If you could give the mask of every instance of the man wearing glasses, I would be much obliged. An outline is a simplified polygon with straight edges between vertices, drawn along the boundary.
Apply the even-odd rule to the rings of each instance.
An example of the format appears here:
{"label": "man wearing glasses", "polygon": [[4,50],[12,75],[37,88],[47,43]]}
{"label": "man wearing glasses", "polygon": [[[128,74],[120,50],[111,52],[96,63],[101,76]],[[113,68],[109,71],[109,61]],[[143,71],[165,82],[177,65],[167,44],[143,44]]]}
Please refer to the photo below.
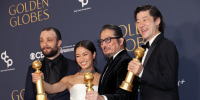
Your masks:
{"label": "man wearing glasses", "polygon": [[137,79],[134,79],[133,85],[134,83],[133,91],[131,92],[126,91],[119,88],[119,87],[124,79],[125,79],[127,72],[127,68],[128,64],[132,59],[128,54],[126,50],[125,51],[126,46],[126,42],[124,38],[121,30],[118,26],[110,24],[106,24],[108,25],[104,25],[101,30],[100,39],[98,42],[106,58],[107,57],[109,59],[107,64],[105,66],[102,74],[99,81],[99,85],[98,92],[93,91],[86,94],[86,100],[137,100],[137,94],[138,86]]}

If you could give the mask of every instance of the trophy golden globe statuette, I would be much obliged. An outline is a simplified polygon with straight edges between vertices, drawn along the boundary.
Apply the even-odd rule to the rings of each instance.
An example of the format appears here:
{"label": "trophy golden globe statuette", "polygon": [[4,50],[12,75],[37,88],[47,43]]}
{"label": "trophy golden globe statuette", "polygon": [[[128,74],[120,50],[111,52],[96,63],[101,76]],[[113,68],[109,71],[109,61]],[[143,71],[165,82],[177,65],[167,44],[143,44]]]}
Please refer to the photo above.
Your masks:
{"label": "trophy golden globe statuette", "polygon": [[93,86],[92,82],[94,78],[93,74],[90,72],[88,72],[84,74],[84,80],[87,82],[86,87],[87,87],[86,92],[93,91],[95,90],[91,87]]}
{"label": "trophy golden globe statuette", "polygon": [[[135,75],[130,71],[128,71],[128,72],[125,79],[122,83],[120,87],[122,89],[127,90],[125,91],[130,91],[131,93],[133,85],[132,83],[134,79]],[[140,62],[139,58],[143,57],[144,53],[145,50],[141,47],[137,48],[134,52],[134,53],[136,57],[132,59],[138,62]]]}
{"label": "trophy golden globe statuette", "polygon": [[[46,92],[45,94],[44,88],[42,76],[39,76],[39,80],[36,82],[36,86],[37,90],[36,100],[48,100],[47,97]],[[42,67],[42,63],[38,60],[35,60],[32,64],[32,69],[33,67],[36,71],[33,73],[41,74],[40,68]]]}

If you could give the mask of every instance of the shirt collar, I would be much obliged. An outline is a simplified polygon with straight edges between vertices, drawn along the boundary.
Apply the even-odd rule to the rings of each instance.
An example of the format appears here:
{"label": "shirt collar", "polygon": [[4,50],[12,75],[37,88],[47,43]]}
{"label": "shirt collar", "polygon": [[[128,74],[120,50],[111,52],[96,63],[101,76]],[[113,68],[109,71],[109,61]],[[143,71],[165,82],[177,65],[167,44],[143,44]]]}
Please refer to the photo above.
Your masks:
{"label": "shirt collar", "polygon": [[[158,33],[157,35],[152,38],[149,42],[149,46],[151,46],[151,45],[157,36],[161,34],[162,33]],[[146,42],[148,42],[147,40]]]}
{"label": "shirt collar", "polygon": [[122,50],[121,50],[114,55],[113,58],[114,59],[118,54],[124,50],[123,48]]}
{"label": "shirt collar", "polygon": [[54,62],[52,63],[57,64],[60,58],[62,57],[61,54],[60,55],[55,58],[56,59],[50,60],[47,58],[44,59],[48,62]]}

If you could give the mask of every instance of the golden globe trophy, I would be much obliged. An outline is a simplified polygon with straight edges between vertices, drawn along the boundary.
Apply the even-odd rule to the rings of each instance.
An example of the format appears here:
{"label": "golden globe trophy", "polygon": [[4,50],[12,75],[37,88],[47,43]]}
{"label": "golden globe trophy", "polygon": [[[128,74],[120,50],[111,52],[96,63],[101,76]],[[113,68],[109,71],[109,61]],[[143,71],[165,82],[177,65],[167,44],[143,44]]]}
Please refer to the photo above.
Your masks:
{"label": "golden globe trophy", "polygon": [[90,72],[88,72],[84,74],[84,80],[88,83],[86,84],[87,90],[86,88],[86,93],[90,91],[94,91],[95,90],[91,87],[93,86],[92,82],[94,78],[93,74]]}
{"label": "golden globe trophy", "polygon": [[[38,82],[37,80],[36,85],[37,91],[36,100],[48,100],[47,97],[46,92],[45,94],[44,88],[42,76],[40,76]],[[33,67],[36,71],[33,73],[41,74],[40,68],[42,67],[42,63],[38,60],[35,60],[32,64],[32,69]]]}
{"label": "golden globe trophy", "polygon": [[[127,90],[125,91],[130,91],[131,93],[133,85],[132,83],[134,79],[135,75],[130,71],[128,71],[128,72],[125,79],[122,83],[120,87],[122,89]],[[141,47],[137,48],[134,52],[134,53],[136,57],[132,59],[138,62],[140,62],[139,58],[143,57],[144,53],[145,50]]]}

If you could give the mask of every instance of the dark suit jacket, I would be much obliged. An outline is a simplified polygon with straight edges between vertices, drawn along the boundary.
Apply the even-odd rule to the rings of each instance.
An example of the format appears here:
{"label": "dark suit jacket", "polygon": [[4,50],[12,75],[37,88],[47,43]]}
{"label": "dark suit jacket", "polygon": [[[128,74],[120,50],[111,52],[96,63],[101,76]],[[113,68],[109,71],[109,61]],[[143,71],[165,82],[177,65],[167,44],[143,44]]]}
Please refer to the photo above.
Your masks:
{"label": "dark suit jacket", "polygon": [[[138,82],[134,80],[133,92],[129,92],[121,89],[119,87],[121,84],[123,80],[124,82],[127,72],[128,72],[127,69],[128,64],[132,59],[128,54],[126,50],[124,50],[120,52],[111,63],[108,68],[108,70],[106,66],[100,78],[98,91],[100,95],[105,95],[108,99],[109,100],[137,100],[138,86]],[[106,73],[104,72],[106,71]],[[104,74],[105,73],[105,76]]]}
{"label": "dark suit jacket", "polygon": [[[31,73],[35,72],[35,71],[32,67],[31,65],[28,70],[26,80],[25,91],[24,96],[24,100],[36,100],[36,96],[37,92],[35,83],[32,82],[32,78]],[[62,58],[62,68],[61,72],[60,79],[64,77],[64,76],[76,74],[74,73],[78,72],[78,68],[77,64],[73,61],[64,57],[63,55]],[[70,100],[70,96],[68,90],[66,90],[64,91],[59,93],[55,96],[53,100]],[[40,70],[43,72],[45,72],[45,67],[44,67],[43,67],[44,65],[45,66],[44,63],[44,59],[42,62],[42,68]],[[48,100],[52,100],[49,96],[47,93]]]}
{"label": "dark suit jacket", "polygon": [[139,80],[141,82],[140,87],[140,92],[141,92],[140,96],[141,100],[179,100],[178,88],[177,84],[178,78],[178,53],[176,47],[173,42],[165,38],[163,38],[165,37],[161,34],[156,37],[156,38],[153,42],[146,56],[145,60],[143,64],[144,68],[142,76]]}

